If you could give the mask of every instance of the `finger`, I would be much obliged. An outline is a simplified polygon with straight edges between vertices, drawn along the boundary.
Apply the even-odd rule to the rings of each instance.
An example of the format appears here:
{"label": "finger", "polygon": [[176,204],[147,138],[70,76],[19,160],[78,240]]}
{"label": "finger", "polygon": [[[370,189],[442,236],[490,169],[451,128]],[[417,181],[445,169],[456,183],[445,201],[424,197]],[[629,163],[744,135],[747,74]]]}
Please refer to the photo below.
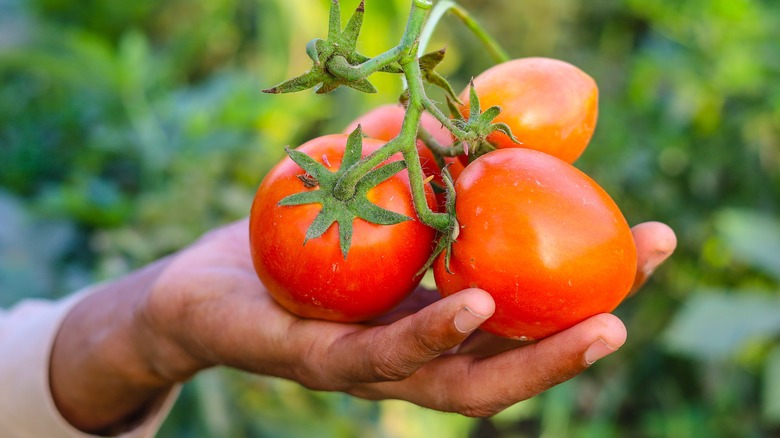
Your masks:
{"label": "finger", "polygon": [[416,290],[394,309],[370,322],[373,325],[386,325],[397,321],[407,316],[411,315],[441,299],[440,293],[434,289],[428,289],[420,286]]}
{"label": "finger", "polygon": [[442,356],[404,381],[375,384],[357,390],[354,394],[369,398],[401,398],[432,409],[461,413],[468,416],[481,417],[493,415],[511,405],[534,396],[579,374],[597,360],[615,351],[624,344],[626,337],[625,327],[618,318],[610,314],[600,314],[564,331],[536,343],[517,348],[497,355],[481,359],[465,355]]}
{"label": "finger", "polygon": [[390,325],[373,328],[345,335],[332,344],[323,363],[332,365],[330,372],[346,383],[361,382],[394,381],[406,378],[428,362],[456,346],[465,339],[494,312],[495,305],[491,296],[482,290],[468,289],[438,301],[427,307]]}
{"label": "finger", "polygon": [[647,280],[659,265],[669,258],[676,248],[677,240],[674,232],[668,225],[658,222],[647,222],[636,225],[632,228],[632,232],[636,246],[637,252],[637,270],[633,286],[632,285],[631,294],[635,293]]}
{"label": "finger", "polygon": [[468,354],[483,357],[494,355],[506,351],[531,343],[530,341],[521,341],[502,337],[483,331],[478,331],[473,334],[465,341],[458,346],[457,353],[462,354]]}

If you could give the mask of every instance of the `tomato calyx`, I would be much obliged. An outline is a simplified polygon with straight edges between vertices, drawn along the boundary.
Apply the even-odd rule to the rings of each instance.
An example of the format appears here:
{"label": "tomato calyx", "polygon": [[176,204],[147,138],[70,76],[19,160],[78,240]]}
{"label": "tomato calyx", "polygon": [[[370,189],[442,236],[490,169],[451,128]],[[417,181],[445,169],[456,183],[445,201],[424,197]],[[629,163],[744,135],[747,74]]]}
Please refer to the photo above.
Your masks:
{"label": "tomato calyx", "polygon": [[469,102],[470,106],[468,119],[463,118],[452,100],[448,99],[448,106],[454,118],[453,124],[465,132],[466,136],[460,140],[463,153],[472,161],[480,156],[497,149],[487,141],[487,137],[494,132],[499,131],[505,134],[515,143],[522,144],[513,134],[510,127],[505,123],[492,123],[503,110],[498,106],[492,106],[483,111],[472,79],[469,86]]}
{"label": "tomato calyx", "polygon": [[336,222],[339,228],[339,241],[342,254],[345,260],[350,249],[353,230],[353,221],[357,218],[380,225],[392,225],[413,219],[407,216],[380,207],[368,200],[368,191],[405,168],[405,161],[391,162],[368,172],[358,182],[354,195],[348,199],[338,199],[334,194],[334,189],[342,175],[351,167],[362,159],[362,130],[359,126],[349,135],[341,165],[335,173],[308,155],[289,147],[285,149],[288,156],[307,173],[299,177],[307,190],[290,195],[280,200],[278,206],[292,206],[319,203],[323,207],[307,230],[303,244],[310,240],[321,236]]}
{"label": "tomato calyx", "polygon": [[[371,71],[366,72],[366,74],[356,73],[357,67],[372,59],[359,53],[356,49],[357,42],[363,22],[365,7],[364,1],[361,2],[342,30],[341,25],[340,7],[338,0],[332,0],[329,16],[329,29],[327,39],[314,38],[306,46],[306,53],[313,62],[312,67],[306,72],[299,76],[295,77],[263,91],[272,94],[296,92],[311,88],[318,94],[328,93],[343,85],[367,93],[377,93],[376,89],[366,77]],[[403,73],[398,63],[391,62],[380,67],[376,71],[395,73]]]}

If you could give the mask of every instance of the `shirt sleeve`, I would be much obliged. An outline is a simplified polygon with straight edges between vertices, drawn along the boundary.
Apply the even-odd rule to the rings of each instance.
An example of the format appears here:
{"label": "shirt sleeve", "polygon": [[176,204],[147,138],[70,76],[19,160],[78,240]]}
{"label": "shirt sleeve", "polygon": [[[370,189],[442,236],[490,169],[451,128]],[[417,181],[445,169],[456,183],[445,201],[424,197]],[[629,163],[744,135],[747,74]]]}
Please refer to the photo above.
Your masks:
{"label": "shirt sleeve", "polygon": [[[78,431],[61,416],[54,403],[49,386],[49,360],[55,338],[61,324],[71,309],[90,293],[88,289],[60,301],[26,300],[7,310],[0,309],[0,429],[4,438],[48,437],[89,438],[94,436]],[[180,390],[178,385],[165,397],[161,398],[142,421],[131,430],[117,436],[125,438],[153,437],[172,407]]]}

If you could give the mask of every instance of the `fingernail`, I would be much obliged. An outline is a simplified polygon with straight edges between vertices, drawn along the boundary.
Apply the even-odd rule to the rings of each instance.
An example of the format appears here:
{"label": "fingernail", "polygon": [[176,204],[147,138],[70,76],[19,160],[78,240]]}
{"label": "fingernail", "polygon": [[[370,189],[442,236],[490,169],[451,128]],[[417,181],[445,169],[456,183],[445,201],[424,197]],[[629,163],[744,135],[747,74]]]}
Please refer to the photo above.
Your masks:
{"label": "fingernail", "polygon": [[476,314],[467,306],[458,311],[455,317],[454,322],[457,330],[462,333],[469,333],[473,331],[487,319],[487,317]]}
{"label": "fingernail", "polygon": [[585,359],[589,366],[591,365],[600,359],[616,351],[618,349],[613,348],[606,343],[603,339],[599,339],[591,345],[588,349],[585,354]]}

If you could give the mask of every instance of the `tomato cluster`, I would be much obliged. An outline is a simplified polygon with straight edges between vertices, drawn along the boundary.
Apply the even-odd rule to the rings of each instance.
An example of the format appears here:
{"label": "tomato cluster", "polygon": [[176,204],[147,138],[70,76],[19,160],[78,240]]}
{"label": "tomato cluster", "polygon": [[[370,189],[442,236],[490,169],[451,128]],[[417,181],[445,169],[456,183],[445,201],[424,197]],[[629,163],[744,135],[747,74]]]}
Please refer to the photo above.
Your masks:
{"label": "tomato cluster", "polygon": [[[435,281],[443,297],[474,286],[485,290],[495,298],[497,311],[481,328],[498,335],[516,339],[541,339],[569,327],[597,313],[610,312],[626,297],[636,272],[636,251],[628,223],[612,199],[596,182],[571,165],[586,147],[596,126],[598,91],[593,79],[570,63],[544,58],[524,58],[494,66],[474,79],[473,86],[483,108],[496,105],[503,109],[495,122],[507,124],[519,144],[498,130],[484,139],[493,150],[475,159],[447,159],[455,184],[455,211],[458,227],[449,248],[436,258],[433,268]],[[372,188],[368,199],[383,208],[409,216],[411,220],[393,225],[377,225],[355,218],[352,247],[346,259],[339,250],[337,227],[333,226],[319,238],[307,240],[306,231],[321,208],[318,204],[281,206],[278,201],[291,194],[315,189],[305,183],[306,173],[288,158],[277,165],[265,178],[256,195],[250,222],[252,256],[259,276],[279,303],[300,316],[342,321],[364,321],[389,311],[419,284],[420,273],[435,245],[436,233],[416,219],[406,170]],[[345,131],[361,126],[365,136],[363,151],[365,156],[399,134],[405,111],[401,105],[380,107],[358,118]],[[297,149],[329,167],[338,168],[344,154],[346,135],[333,135],[314,139]],[[437,119],[424,112],[420,123],[441,145],[451,146],[453,136]],[[417,144],[423,171],[442,186],[441,170],[423,142]],[[438,208],[429,187],[425,187],[429,208]],[[470,110],[468,103],[459,109],[466,118]],[[460,96],[467,103],[468,89]]]}

